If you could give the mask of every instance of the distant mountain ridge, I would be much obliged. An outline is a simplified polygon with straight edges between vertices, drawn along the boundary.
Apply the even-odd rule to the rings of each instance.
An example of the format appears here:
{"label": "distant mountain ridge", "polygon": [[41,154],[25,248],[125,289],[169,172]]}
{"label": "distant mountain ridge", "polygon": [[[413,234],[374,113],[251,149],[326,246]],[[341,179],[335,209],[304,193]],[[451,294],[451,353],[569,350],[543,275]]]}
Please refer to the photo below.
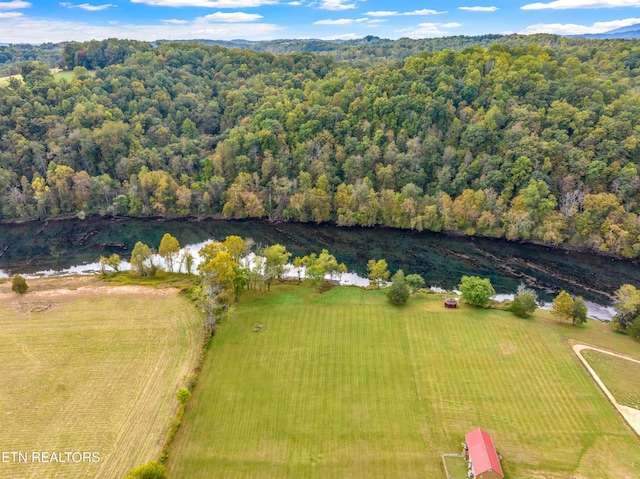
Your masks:
{"label": "distant mountain ridge", "polygon": [[627,39],[640,38],[640,23],[608,31],[603,33],[597,34],[569,35],[569,37],[573,38],[596,39]]}

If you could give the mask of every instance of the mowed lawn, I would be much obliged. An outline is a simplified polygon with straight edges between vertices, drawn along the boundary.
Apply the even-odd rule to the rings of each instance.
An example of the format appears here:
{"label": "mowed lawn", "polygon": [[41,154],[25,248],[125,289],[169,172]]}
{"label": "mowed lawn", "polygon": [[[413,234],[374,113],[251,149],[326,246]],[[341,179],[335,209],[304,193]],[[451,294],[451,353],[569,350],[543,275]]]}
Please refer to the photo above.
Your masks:
{"label": "mowed lawn", "polygon": [[[0,462],[0,477],[13,479],[34,478],[96,478],[121,479],[132,467],[157,459],[163,444],[170,419],[177,409],[176,390],[185,383],[184,377],[195,369],[202,342],[201,316],[188,301],[178,296],[177,290],[164,290],[135,286],[108,286],[89,277],[30,281],[30,291],[24,297],[11,292],[9,283],[0,287],[0,452],[26,452],[28,463]],[[56,463],[32,462],[32,452],[97,452],[101,460],[97,463]]]}
{"label": "mowed lawn", "polygon": [[620,404],[640,410],[640,364],[628,360],[592,350],[583,350],[582,354],[595,371],[616,400]]}
{"label": "mowed lawn", "polygon": [[[607,326],[593,321],[580,330],[552,322],[541,312],[532,320],[524,320],[502,311],[473,309],[465,305],[457,310],[444,310],[440,295],[423,295],[402,308],[390,307],[381,291],[367,291],[353,287],[335,288],[315,298],[305,286],[282,285],[261,299],[244,298],[235,318],[221,325],[210,347],[202,373],[171,452],[169,466],[172,479],[228,478],[444,478],[441,453],[460,452],[464,434],[479,426],[492,433],[508,479],[604,478],[637,479],[640,475],[640,442],[615,412],[581,366],[563,337],[569,336],[598,345],[619,345],[629,354],[640,355],[640,343],[610,332]],[[252,332],[256,322],[267,326],[264,332]]]}

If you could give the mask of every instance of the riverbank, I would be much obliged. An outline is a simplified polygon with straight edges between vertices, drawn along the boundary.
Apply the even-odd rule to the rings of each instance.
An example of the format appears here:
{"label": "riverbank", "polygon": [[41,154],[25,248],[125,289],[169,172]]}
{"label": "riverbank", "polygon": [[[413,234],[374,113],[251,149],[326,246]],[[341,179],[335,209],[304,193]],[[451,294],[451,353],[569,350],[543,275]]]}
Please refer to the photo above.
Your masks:
{"label": "riverbank", "polygon": [[521,282],[537,290],[542,300],[551,300],[561,288],[599,304],[609,304],[613,292],[625,283],[640,284],[640,269],[635,261],[617,259],[583,253],[570,252],[537,245],[515,243],[497,239],[475,238],[384,228],[338,227],[327,224],[316,225],[244,220],[209,220],[198,217],[171,220],[166,218],[92,217],[84,219],[48,220],[6,225],[0,229],[0,268],[8,274],[32,274],[48,270],[57,271],[95,263],[101,255],[117,254],[127,260],[136,242],[141,241],[156,249],[163,235],[168,232],[177,237],[182,245],[196,245],[211,239],[222,239],[229,234],[253,239],[254,252],[264,246],[277,243],[283,244],[296,257],[327,249],[356,274],[366,277],[366,265],[369,258],[386,259],[392,272],[402,267],[406,274],[416,273],[422,275],[428,284],[448,290],[455,289],[462,275],[476,275],[490,278],[498,293],[513,293]]}

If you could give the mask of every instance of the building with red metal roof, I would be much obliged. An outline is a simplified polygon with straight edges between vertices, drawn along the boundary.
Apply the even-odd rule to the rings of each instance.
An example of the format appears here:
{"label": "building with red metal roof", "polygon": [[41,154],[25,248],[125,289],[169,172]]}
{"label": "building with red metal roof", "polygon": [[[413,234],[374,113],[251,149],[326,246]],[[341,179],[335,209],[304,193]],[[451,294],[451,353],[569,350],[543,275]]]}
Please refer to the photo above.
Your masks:
{"label": "building with red metal roof", "polygon": [[474,479],[503,479],[504,475],[492,440],[489,434],[482,429],[478,428],[465,435],[465,446],[464,450],[465,458],[469,463],[469,467],[473,475]]}

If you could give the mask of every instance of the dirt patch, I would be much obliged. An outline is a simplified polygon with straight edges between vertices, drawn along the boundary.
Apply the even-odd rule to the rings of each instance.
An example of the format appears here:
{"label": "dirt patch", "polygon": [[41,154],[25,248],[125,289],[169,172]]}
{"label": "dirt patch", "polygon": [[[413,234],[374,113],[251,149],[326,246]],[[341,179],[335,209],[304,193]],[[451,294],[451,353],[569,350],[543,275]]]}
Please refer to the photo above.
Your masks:
{"label": "dirt patch", "polygon": [[71,299],[79,297],[106,296],[117,296],[152,297],[176,295],[179,291],[174,288],[158,288],[135,285],[106,285],[94,277],[70,277],[40,278],[28,280],[29,288],[28,292],[22,295],[12,292],[10,283],[0,285],[0,302],[13,307],[23,312],[36,312],[48,310],[57,299]]}
{"label": "dirt patch", "polygon": [[55,289],[39,291],[35,291],[29,294],[36,298],[78,297],[97,296],[115,296],[119,295],[132,296],[142,296],[146,297],[153,296],[158,296],[177,295],[177,290],[168,288],[162,289],[158,289],[150,287],[133,285],[117,286],[98,286],[80,287],[76,289]]}
{"label": "dirt patch", "polygon": [[604,393],[611,403],[636,433],[640,436],[640,410],[621,405],[616,400],[595,371],[581,353],[585,348],[640,364],[640,360],[635,359],[628,356],[595,347],[579,344],[575,344],[572,348],[574,352],[598,385]]}
{"label": "dirt patch", "polygon": [[514,354],[517,352],[517,347],[512,343],[507,341],[501,343],[500,346],[501,353],[506,356]]}
{"label": "dirt patch", "polygon": [[51,303],[43,301],[35,301],[31,302],[20,302],[17,309],[23,313],[34,313],[43,312],[48,310],[52,307]]}

